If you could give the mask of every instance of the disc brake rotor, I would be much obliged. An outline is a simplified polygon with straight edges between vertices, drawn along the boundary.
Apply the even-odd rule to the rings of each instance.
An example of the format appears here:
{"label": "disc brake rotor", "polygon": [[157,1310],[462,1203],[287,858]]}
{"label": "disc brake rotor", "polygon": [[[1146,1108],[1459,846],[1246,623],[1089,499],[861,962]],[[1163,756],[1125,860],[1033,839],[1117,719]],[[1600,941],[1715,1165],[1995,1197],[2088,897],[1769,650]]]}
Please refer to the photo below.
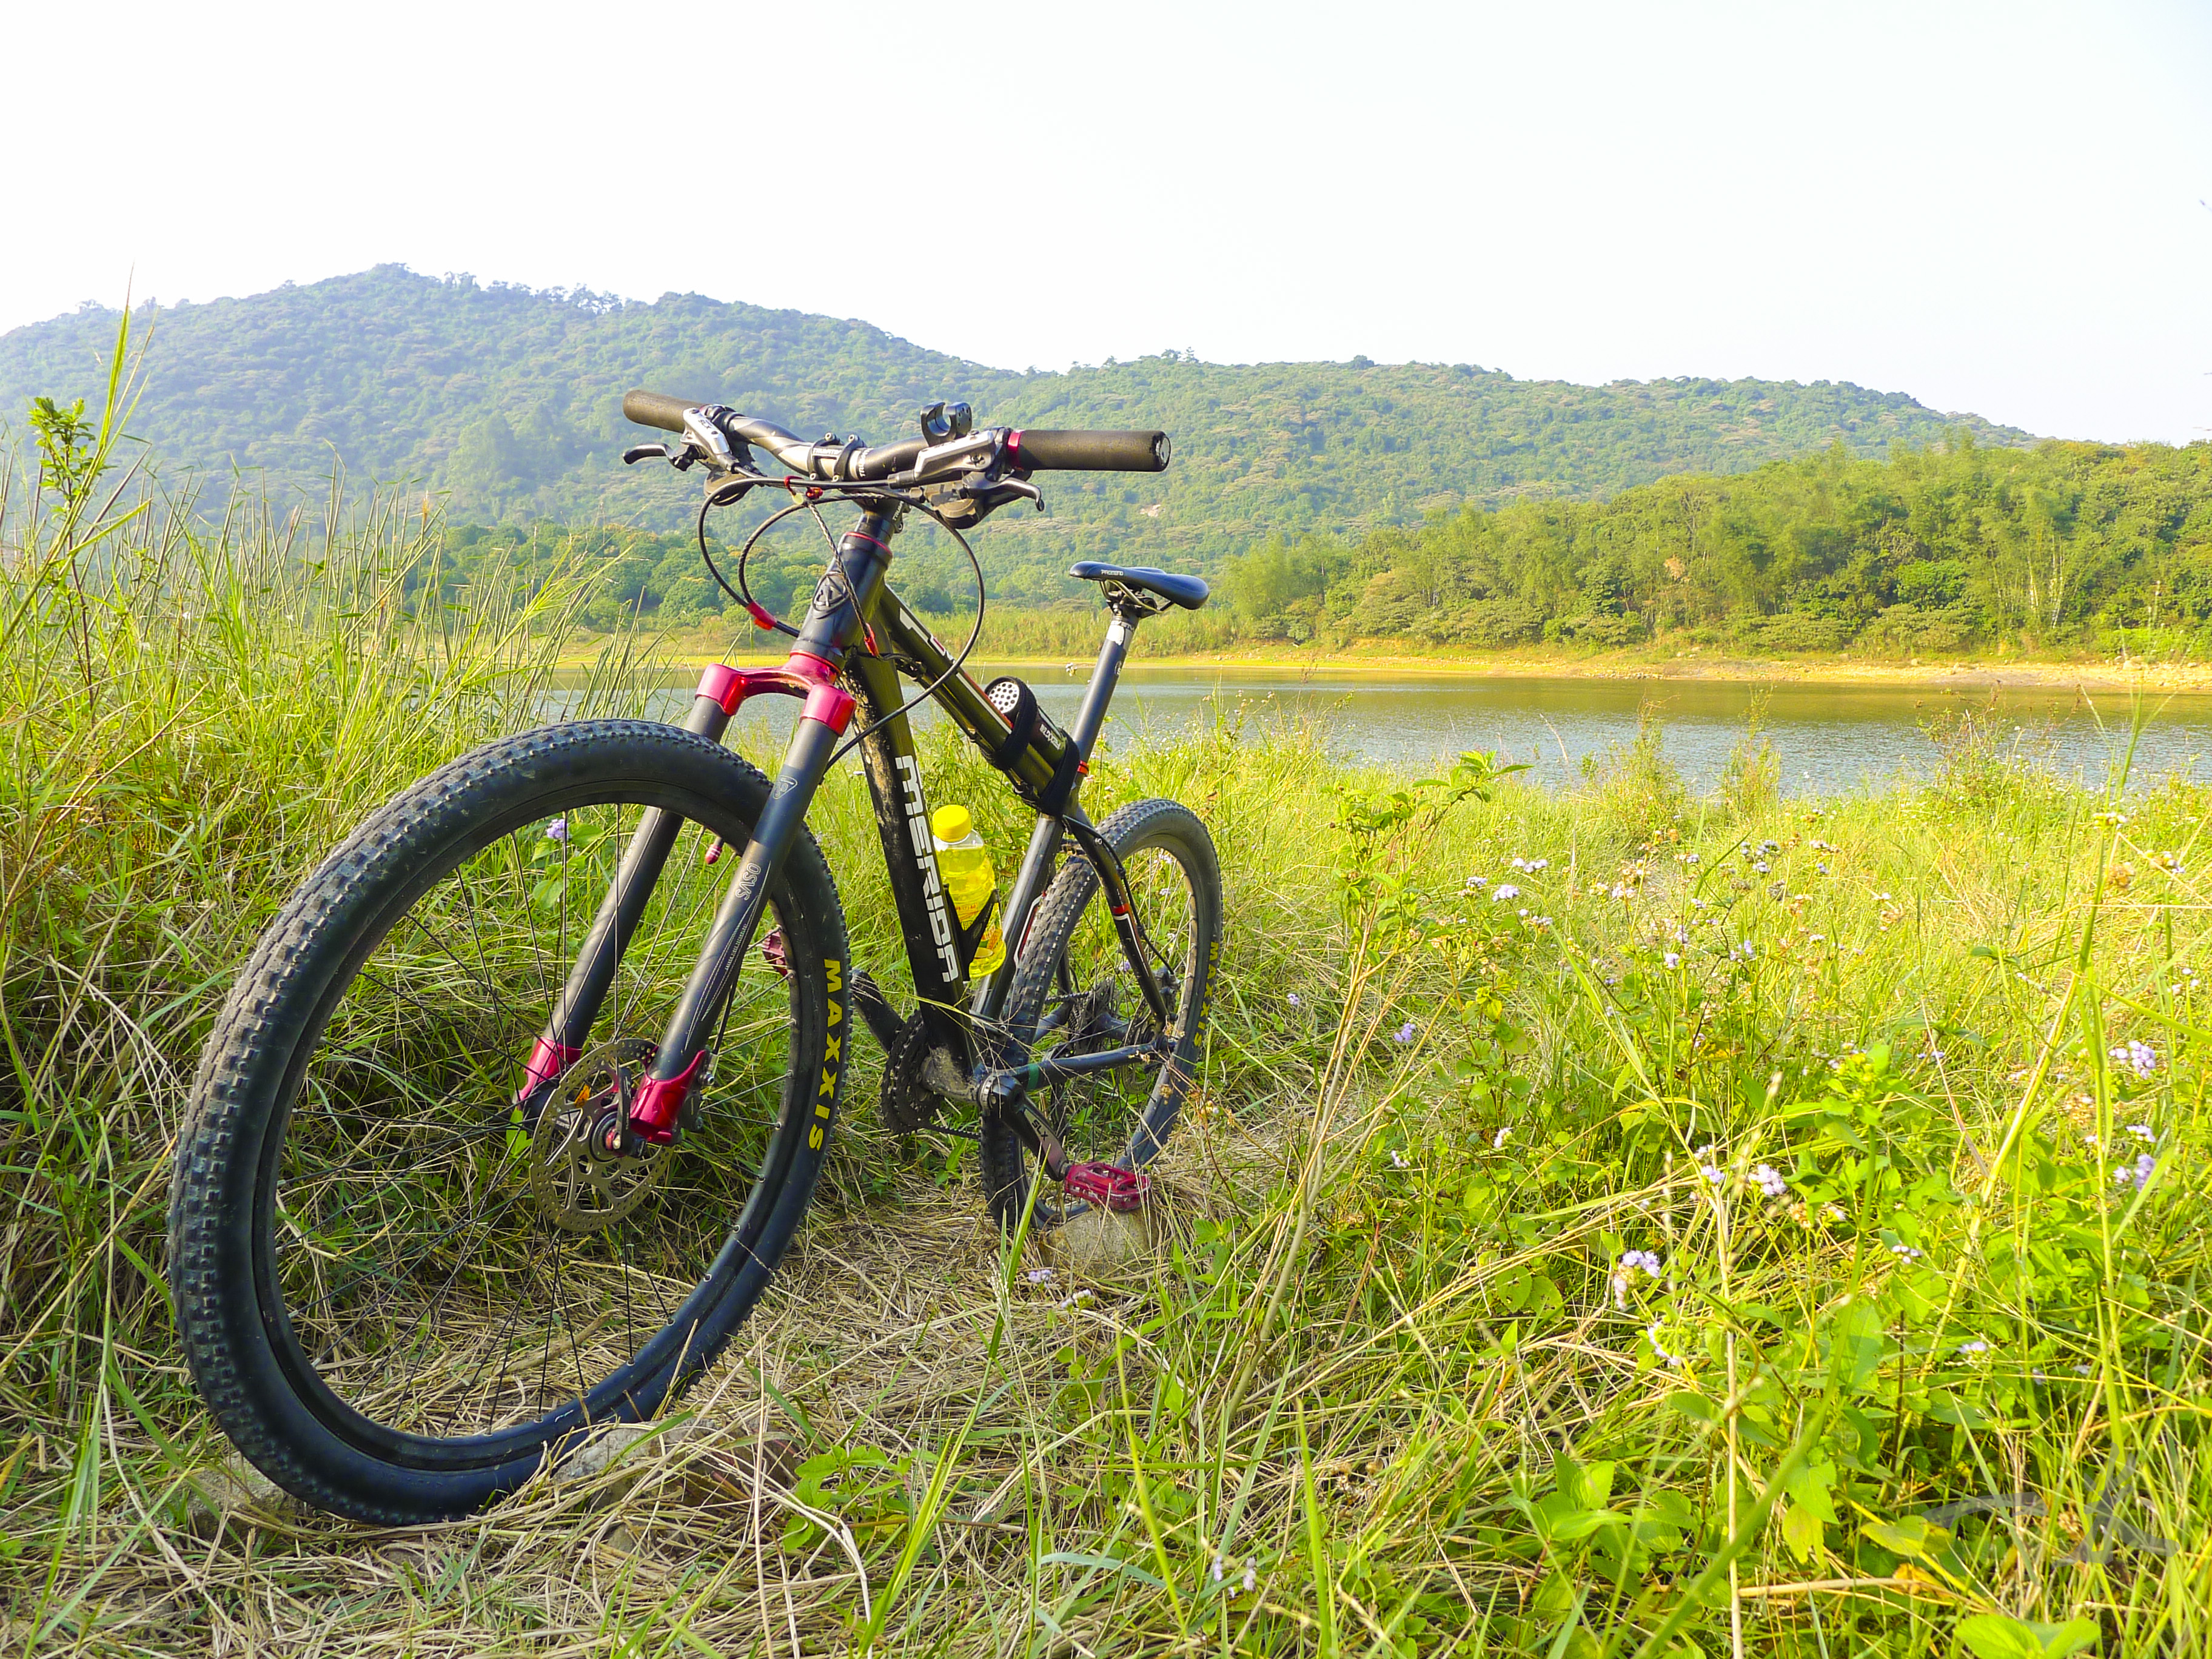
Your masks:
{"label": "disc brake rotor", "polygon": [[[669,1155],[664,1149],[620,1133],[636,1089],[658,1051],[654,1044],[637,1038],[606,1042],[582,1055],[559,1077],[537,1121],[529,1165],[530,1185],[544,1214],[567,1232],[587,1233],[604,1230],[636,1208],[663,1177]],[[609,1150],[609,1139],[618,1141],[623,1150]]]}

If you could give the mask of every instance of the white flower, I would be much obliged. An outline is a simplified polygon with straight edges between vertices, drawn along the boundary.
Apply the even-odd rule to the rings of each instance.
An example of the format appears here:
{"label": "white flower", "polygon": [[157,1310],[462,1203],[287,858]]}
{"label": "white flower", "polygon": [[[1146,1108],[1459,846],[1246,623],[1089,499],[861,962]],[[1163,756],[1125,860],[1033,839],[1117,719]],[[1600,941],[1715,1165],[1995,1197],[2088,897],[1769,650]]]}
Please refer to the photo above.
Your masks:
{"label": "white flower", "polygon": [[1477,874],[1471,874],[1466,879],[1464,887],[1468,890],[1475,889],[1487,884],[1486,877]]}
{"label": "white flower", "polygon": [[1958,1352],[1960,1356],[1972,1356],[1987,1353],[1990,1350],[1990,1345],[1984,1340],[1978,1339],[1969,1341],[1960,1346]]}
{"label": "white flower", "polygon": [[1512,884],[1501,884],[1492,890],[1492,896],[1493,902],[1509,902],[1519,896],[1520,889]]}
{"label": "white flower", "polygon": [[1493,1151],[1501,1150],[1512,1133],[1511,1126],[1506,1126],[1498,1129],[1492,1143]]}
{"label": "white flower", "polygon": [[1548,869],[1549,860],[1540,858],[1529,861],[1526,867],[1529,871],[1533,872]]}
{"label": "white flower", "polygon": [[1412,1167],[1410,1160],[1407,1159],[1397,1149],[1390,1149],[1389,1155],[1393,1167],[1401,1170]]}
{"label": "white flower", "polygon": [[1751,1172],[1751,1178],[1769,1199],[1779,1199],[1786,1194],[1788,1188],[1784,1177],[1771,1166],[1762,1163],[1755,1166]]}
{"label": "white flower", "polygon": [[1662,1322],[1655,1321],[1647,1329],[1646,1337],[1655,1353],[1670,1368],[1679,1368],[1683,1363],[1683,1356],[1670,1352],[1660,1342],[1660,1334],[1663,1328]]}
{"label": "white flower", "polygon": [[1923,1259],[1924,1252],[1902,1243],[1890,1245],[1891,1251],[1904,1261],[1911,1261]]}
{"label": "white flower", "polygon": [[1715,1165],[1706,1164],[1701,1166],[1700,1172],[1706,1180],[1716,1186],[1723,1184],[1726,1178],[1724,1172]]}
{"label": "white flower", "polygon": [[1680,954],[1674,950],[1664,952],[1663,963],[1666,968],[1670,970],[1679,968],[1681,959]]}
{"label": "white flower", "polygon": [[1048,1267],[1041,1267],[1026,1271],[1024,1275],[1025,1282],[1034,1285],[1042,1285],[1052,1283],[1055,1276],[1054,1269]]}

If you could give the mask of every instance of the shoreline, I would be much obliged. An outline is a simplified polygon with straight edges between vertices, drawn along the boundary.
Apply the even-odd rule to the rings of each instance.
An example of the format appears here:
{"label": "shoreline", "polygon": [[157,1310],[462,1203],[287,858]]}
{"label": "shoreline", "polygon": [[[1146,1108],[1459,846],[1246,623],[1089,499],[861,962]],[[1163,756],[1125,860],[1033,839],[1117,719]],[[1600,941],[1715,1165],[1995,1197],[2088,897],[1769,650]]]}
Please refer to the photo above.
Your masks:
{"label": "shoreline", "polygon": [[[2015,690],[2212,695],[2212,664],[2159,664],[2101,659],[2064,661],[1976,659],[1890,663],[1844,658],[1751,659],[1687,653],[1664,658],[1620,653],[1589,658],[1512,652],[1446,656],[1333,649],[1322,651],[1261,650],[1132,654],[1128,670],[1255,671],[1316,678],[1389,678],[1578,679],[1826,685],[1905,690]],[[714,635],[665,635],[640,653],[640,667],[664,665],[671,674],[713,659],[769,664],[781,659],[777,653],[729,652],[729,639]],[[999,669],[1062,668],[1069,658],[1026,653],[979,653],[975,661]],[[564,653],[561,667],[586,668],[611,640],[602,637],[587,652]]]}

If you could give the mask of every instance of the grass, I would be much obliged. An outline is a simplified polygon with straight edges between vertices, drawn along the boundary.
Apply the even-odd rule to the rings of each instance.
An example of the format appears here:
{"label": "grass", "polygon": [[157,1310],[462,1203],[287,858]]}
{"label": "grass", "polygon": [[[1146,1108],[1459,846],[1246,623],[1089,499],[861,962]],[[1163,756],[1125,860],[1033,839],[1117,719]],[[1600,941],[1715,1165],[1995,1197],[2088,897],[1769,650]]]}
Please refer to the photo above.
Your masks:
{"label": "grass", "polygon": [[[582,583],[411,614],[398,579],[439,527],[370,504],[310,522],[242,514],[220,526],[55,459],[0,477],[0,1589],[9,1648],[27,1653],[1055,1653],[1945,1654],[2197,1653],[2208,1644],[2207,1273],[2202,791],[2185,783],[2091,793],[2050,783],[1972,722],[1945,729],[1930,787],[1808,806],[1762,787],[1754,745],[1728,800],[1687,798],[1653,725],[1568,796],[1467,772],[1425,783],[1338,769],[1313,732],[1218,726],[1099,764],[1091,803],[1176,794],[1213,826],[1230,884],[1230,940],[1203,1091],[1169,1155],[1159,1223],[1121,1265],[1081,1273],[1066,1251],[1004,1251],[957,1153],[878,1132],[866,1065],[821,1202],[759,1316],[664,1427],[591,1474],[541,1480],[483,1517],[379,1533],[239,1496],[176,1358],[162,1281],[166,1154],[197,1051],[233,971],[285,891],[374,804],[465,746],[532,720]],[[873,823],[855,779],[838,777],[817,812],[863,963],[896,977]],[[934,797],[967,800],[1005,863],[1021,830],[977,757],[935,750]],[[626,706],[621,644],[596,661],[590,706]]]}

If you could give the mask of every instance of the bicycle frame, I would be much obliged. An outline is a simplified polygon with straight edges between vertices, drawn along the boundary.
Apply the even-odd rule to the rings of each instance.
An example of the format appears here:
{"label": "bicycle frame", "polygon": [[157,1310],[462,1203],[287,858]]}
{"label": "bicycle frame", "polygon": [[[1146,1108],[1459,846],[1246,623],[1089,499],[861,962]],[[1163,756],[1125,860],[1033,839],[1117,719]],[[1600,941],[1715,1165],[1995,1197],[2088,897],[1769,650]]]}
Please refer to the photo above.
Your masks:
{"label": "bicycle frame", "polygon": [[[801,696],[805,702],[763,815],[732,874],[699,957],[629,1113],[630,1131],[647,1142],[672,1143],[684,1105],[698,1084],[714,1027],[756,936],[774,881],[855,711],[872,731],[859,744],[917,996],[945,1040],[996,1030],[1034,905],[1054,872],[1065,835],[1095,840],[1077,797],[1133,635],[1138,615],[1115,608],[1078,716],[1063,742],[1076,751],[1073,782],[1059,812],[1041,811],[1001,913],[1006,958],[985,981],[969,983],[956,915],[939,878],[924,785],[898,684],[902,669],[924,684],[943,679],[931,697],[986,754],[996,753],[1012,735],[1008,720],[885,582],[896,518],[871,509],[840,540],[787,661],[778,669],[745,670],[710,665],[700,682],[684,728],[719,742],[746,697],[766,693]],[[642,816],[526,1066],[526,1095],[547,1085],[578,1057],[681,825],[670,813],[650,808]],[[1042,726],[1006,769],[1029,796],[1045,796],[1066,759],[1060,735]],[[1165,1005],[1134,931],[1119,867],[1101,870],[1124,951],[1149,1003],[1164,1013]],[[995,1109],[1013,1111],[1016,1131],[1034,1139],[1021,1099],[1031,1066],[1000,1087]],[[840,1037],[833,1035],[813,1133],[823,1134],[832,1109]],[[842,988],[843,964],[830,963],[832,992]]]}

